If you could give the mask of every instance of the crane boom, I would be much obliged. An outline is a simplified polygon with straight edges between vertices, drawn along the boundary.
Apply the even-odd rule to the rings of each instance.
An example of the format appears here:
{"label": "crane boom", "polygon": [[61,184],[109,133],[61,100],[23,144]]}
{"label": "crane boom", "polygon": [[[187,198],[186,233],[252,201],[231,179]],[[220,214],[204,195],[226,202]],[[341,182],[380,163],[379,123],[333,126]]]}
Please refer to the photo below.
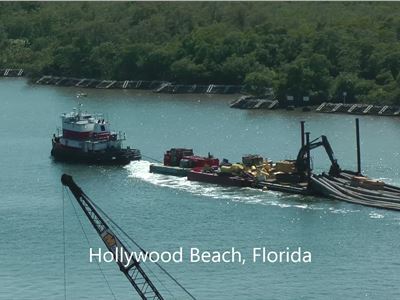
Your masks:
{"label": "crane boom", "polygon": [[74,181],[70,175],[62,174],[61,181],[63,185],[68,187],[70,190],[92,225],[106,246],[109,251],[113,253],[115,260],[121,271],[127,278],[136,291],[142,299],[162,300],[164,299],[141,267],[137,260],[133,259],[129,262],[125,259],[129,256],[130,251],[113,232],[92,204],[90,199]]}

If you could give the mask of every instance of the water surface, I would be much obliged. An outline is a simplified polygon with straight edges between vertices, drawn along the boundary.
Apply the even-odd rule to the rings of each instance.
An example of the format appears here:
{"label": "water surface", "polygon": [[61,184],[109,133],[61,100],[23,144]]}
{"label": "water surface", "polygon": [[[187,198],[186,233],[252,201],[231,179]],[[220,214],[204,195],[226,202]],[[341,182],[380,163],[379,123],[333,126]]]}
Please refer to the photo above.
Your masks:
{"label": "water surface", "polygon": [[[2,235],[0,250],[0,299],[64,299],[62,222],[63,196],[60,180],[61,173],[71,173],[87,194],[147,249],[174,250],[181,246],[215,250],[235,247],[250,255],[251,248],[265,246],[274,250],[301,247],[312,252],[312,264],[192,264],[188,263],[164,265],[199,299],[396,299],[400,297],[399,282],[400,262],[398,251],[400,244],[400,217],[398,213],[312,197],[291,196],[280,193],[221,187],[188,182],[184,179],[148,173],[149,159],[123,167],[104,167],[73,165],[52,162],[50,157],[51,137],[60,123],[59,115],[78,105],[75,96],[78,89],[30,85],[23,79],[0,79],[0,136],[2,141],[0,149],[0,231]],[[173,147],[193,147],[196,153],[203,154],[210,152],[218,157],[238,161],[244,153],[258,153],[274,160],[296,157],[300,142],[299,121],[304,119],[314,138],[326,133],[342,168],[355,169],[354,116],[276,111],[249,111],[228,109],[232,96],[188,95],[161,95],[146,91],[88,90],[89,97],[80,99],[89,112],[105,112],[114,129],[127,132],[127,144],[139,148],[144,155],[160,160],[165,149]],[[65,194],[67,299],[113,299],[98,266],[88,262],[88,242],[94,248],[102,245],[83,214],[79,214],[81,226],[68,198]],[[399,119],[362,116],[361,121],[363,170],[366,174],[400,186]],[[114,264],[101,264],[102,269],[117,299],[131,299],[135,295],[127,281]],[[313,151],[313,165],[317,171],[328,170],[329,162],[323,149]],[[176,288],[166,285],[173,292]]]}

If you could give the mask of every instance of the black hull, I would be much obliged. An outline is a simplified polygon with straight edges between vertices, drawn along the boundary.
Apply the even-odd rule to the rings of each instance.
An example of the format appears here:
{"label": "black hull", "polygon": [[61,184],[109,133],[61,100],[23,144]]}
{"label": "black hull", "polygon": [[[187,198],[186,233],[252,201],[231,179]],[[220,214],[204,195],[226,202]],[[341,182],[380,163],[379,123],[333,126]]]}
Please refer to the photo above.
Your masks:
{"label": "black hull", "polygon": [[217,184],[225,186],[248,187],[253,187],[254,185],[254,181],[246,179],[241,177],[235,176],[219,175],[221,174],[211,173],[200,172],[194,171],[193,170],[188,173],[187,177],[189,181],[195,181],[207,183]]}
{"label": "black hull", "polygon": [[51,154],[56,161],[60,161],[74,163],[92,164],[105,165],[124,165],[128,164],[132,161],[141,159],[141,155],[139,150],[135,149],[125,149],[113,150],[90,152],[86,152],[76,149],[64,147],[56,143],[53,143],[53,147],[51,151]]}

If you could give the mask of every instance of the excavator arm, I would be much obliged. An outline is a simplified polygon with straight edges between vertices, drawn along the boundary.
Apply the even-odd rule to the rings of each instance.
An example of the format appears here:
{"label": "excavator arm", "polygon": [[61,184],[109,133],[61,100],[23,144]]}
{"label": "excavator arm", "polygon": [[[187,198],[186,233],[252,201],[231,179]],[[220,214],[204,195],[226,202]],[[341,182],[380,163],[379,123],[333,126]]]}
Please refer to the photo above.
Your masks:
{"label": "excavator arm", "polygon": [[329,173],[330,175],[335,176],[339,174],[341,170],[334,155],[332,148],[326,136],[322,135],[321,137],[312,141],[308,144],[305,144],[300,150],[297,157],[296,162],[296,168],[299,173],[303,173],[307,171],[307,152],[322,146],[325,150],[331,162],[331,167]]}
{"label": "excavator arm", "polygon": [[[109,251],[113,253],[115,260],[121,271],[127,278],[136,291],[143,300],[147,299],[162,300],[164,299],[139,264],[139,262],[133,259],[131,262],[125,261],[127,256],[124,254],[130,254],[129,250],[113,232],[102,217],[95,208],[90,199],[73,180],[71,176],[63,174],[61,178],[61,181],[63,185],[68,187],[96,231]],[[123,258],[121,262],[121,257]]]}

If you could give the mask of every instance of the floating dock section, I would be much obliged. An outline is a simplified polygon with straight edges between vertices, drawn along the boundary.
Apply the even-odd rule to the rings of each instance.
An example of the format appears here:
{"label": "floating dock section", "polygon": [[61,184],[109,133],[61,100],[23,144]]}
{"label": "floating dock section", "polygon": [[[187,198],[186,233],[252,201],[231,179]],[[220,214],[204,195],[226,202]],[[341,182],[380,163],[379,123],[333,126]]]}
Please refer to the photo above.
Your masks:
{"label": "floating dock section", "polygon": [[218,94],[236,94],[242,92],[243,87],[239,85],[218,85],[214,84],[206,85],[184,85],[167,83],[160,86],[155,92],[160,93],[195,93]]}
{"label": "floating dock section", "polygon": [[241,93],[244,87],[240,85],[218,85],[214,84],[204,85],[192,85],[174,84],[170,82],[162,81],[129,80],[120,81],[110,80],[102,80],[83,78],[57,77],[56,76],[43,76],[34,83],[38,84],[64,86],[74,86],[82,88],[113,89],[131,89],[152,90],[156,93],[169,93],[173,94],[190,93],[215,94],[234,94]]}
{"label": "floating dock section", "polygon": [[[324,102],[315,108],[315,112],[322,113],[338,113],[342,114],[365,115],[390,116],[400,116],[400,106],[379,105],[365,104],[360,103],[354,104],[355,103],[350,104],[336,103]],[[284,108],[285,106],[280,104],[279,100],[274,100],[249,96],[243,96],[238,99],[231,102],[230,105],[231,108],[248,109],[269,109]],[[308,107],[302,107],[302,111],[310,111],[310,109],[305,109]]]}
{"label": "floating dock section", "polygon": [[160,85],[165,84],[165,82],[159,81],[140,81],[142,80],[135,81],[127,80],[123,81],[105,80],[101,80],[85,78],[58,77],[55,76],[43,76],[34,83],[38,84],[47,85],[68,86],[72,86],[84,88],[110,89],[140,89],[151,90],[160,87]]}
{"label": "floating dock section", "polygon": [[325,113],[339,113],[346,114],[367,115],[371,115],[392,116],[396,116],[400,115],[400,107],[396,106],[383,105],[361,104],[353,104],[333,103],[325,102],[317,107],[316,112]]}
{"label": "floating dock section", "polygon": [[12,69],[6,68],[8,69],[0,69],[0,76],[3,77],[20,77],[24,75],[24,70],[22,69]]}
{"label": "floating dock section", "polygon": [[243,96],[238,99],[232,102],[231,101],[230,107],[232,108],[245,109],[274,109],[278,107],[280,103],[276,100],[266,99],[249,96]]}

